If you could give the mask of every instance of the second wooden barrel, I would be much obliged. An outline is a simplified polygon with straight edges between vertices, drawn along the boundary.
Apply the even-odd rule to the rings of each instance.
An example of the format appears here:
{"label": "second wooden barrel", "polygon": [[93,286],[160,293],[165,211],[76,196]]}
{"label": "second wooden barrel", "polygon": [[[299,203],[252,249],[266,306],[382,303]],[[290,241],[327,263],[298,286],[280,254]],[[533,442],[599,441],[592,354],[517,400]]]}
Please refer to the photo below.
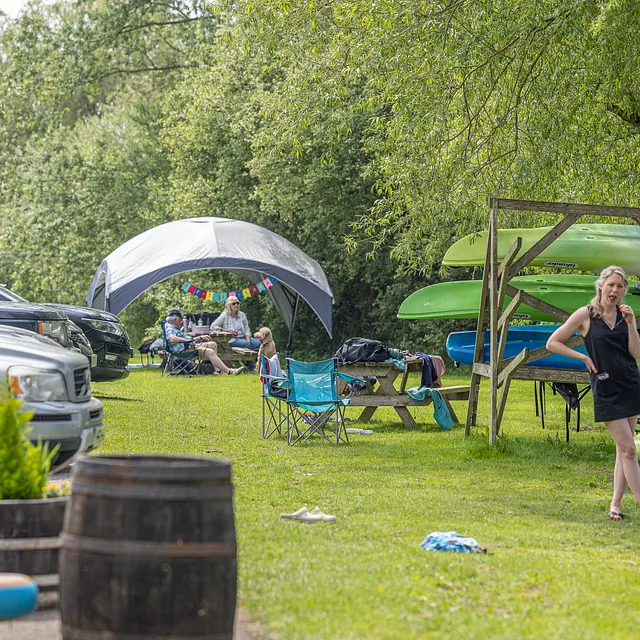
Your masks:
{"label": "second wooden barrel", "polygon": [[232,640],[237,582],[237,566],[230,463],[219,459],[149,456],[83,456],[74,466],[71,497],[65,515],[60,556],[60,610],[64,640],[96,640],[105,638],[199,640]]}

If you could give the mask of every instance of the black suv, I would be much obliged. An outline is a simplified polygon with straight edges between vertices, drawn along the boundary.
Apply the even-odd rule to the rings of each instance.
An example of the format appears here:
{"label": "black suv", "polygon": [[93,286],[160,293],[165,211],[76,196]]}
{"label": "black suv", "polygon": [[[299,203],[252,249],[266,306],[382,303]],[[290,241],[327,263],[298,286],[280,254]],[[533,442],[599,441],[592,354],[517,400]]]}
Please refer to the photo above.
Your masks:
{"label": "black suv", "polygon": [[124,326],[116,315],[107,312],[85,307],[47,303],[46,307],[60,310],[83,331],[97,357],[97,365],[91,369],[91,376],[93,381],[106,381],[115,380],[127,377],[129,373],[128,363],[133,354],[129,337]]}
{"label": "black suv", "polygon": [[[131,347],[129,338],[123,325],[115,315],[89,308],[66,305],[30,303],[0,284],[0,324],[10,325],[27,329],[48,336],[67,348],[80,350],[85,354],[89,345],[97,357],[92,360],[91,377],[93,381],[110,381],[129,376],[128,362],[133,353]],[[85,336],[79,335],[77,327],[83,332]]]}
{"label": "black suv", "polygon": [[18,327],[44,335],[54,340],[64,347],[69,349],[73,348],[70,336],[71,332],[69,320],[62,311],[39,304],[29,303],[0,286],[0,324]]}

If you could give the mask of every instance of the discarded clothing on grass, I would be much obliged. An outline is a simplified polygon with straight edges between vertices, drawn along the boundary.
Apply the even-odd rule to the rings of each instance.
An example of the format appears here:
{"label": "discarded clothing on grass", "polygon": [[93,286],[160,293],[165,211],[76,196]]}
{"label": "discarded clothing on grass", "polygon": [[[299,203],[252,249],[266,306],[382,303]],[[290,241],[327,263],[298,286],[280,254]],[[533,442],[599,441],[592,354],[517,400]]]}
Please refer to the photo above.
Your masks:
{"label": "discarded clothing on grass", "polygon": [[465,553],[486,553],[486,548],[479,545],[475,539],[465,537],[455,531],[447,532],[436,531],[429,534],[423,541],[420,546],[424,549],[438,551],[449,551]]}
{"label": "discarded clothing on grass", "polygon": [[454,422],[451,416],[448,408],[442,396],[438,390],[425,386],[421,386],[408,389],[406,394],[415,402],[424,401],[428,393],[431,397],[434,409],[434,418],[440,427],[445,430],[449,430],[453,428]]}

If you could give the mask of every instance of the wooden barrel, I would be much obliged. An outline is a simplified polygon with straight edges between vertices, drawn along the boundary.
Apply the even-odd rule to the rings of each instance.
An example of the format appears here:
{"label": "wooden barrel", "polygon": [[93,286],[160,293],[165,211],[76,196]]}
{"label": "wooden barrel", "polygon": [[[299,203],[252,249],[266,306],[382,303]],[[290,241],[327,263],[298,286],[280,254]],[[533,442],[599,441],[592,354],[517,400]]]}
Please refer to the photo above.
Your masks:
{"label": "wooden barrel", "polygon": [[158,640],[232,640],[237,582],[237,566],[230,463],[217,459],[149,456],[83,456],[74,465],[71,497],[64,520],[60,558],[60,608],[63,640]]}
{"label": "wooden barrel", "polygon": [[0,500],[0,573],[21,573],[33,577],[41,589],[57,588],[58,580],[58,558],[63,520],[68,497],[28,500]]}

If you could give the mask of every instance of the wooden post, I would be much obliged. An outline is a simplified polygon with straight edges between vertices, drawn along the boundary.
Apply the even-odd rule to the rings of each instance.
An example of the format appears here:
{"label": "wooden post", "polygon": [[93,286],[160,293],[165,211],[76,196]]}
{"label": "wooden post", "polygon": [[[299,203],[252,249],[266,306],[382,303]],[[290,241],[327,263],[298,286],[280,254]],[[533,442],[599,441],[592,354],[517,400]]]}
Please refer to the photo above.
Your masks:
{"label": "wooden post", "polygon": [[[491,247],[489,242],[487,242],[480,299],[476,332],[476,340],[474,352],[474,362],[483,363],[484,345],[484,333],[487,323],[487,298],[489,291],[489,283]],[[477,415],[477,406],[482,375],[476,372],[474,367],[471,378],[466,422],[465,427],[465,435],[470,435],[472,425],[476,427]]]}
{"label": "wooden post", "polygon": [[489,379],[490,393],[489,409],[490,413],[490,422],[489,437],[491,446],[495,444],[497,437],[497,408],[498,376],[497,332],[498,324],[499,305],[498,278],[498,265],[497,261],[498,251],[498,212],[496,200],[492,198],[489,229],[490,259],[490,347],[490,375]]}

